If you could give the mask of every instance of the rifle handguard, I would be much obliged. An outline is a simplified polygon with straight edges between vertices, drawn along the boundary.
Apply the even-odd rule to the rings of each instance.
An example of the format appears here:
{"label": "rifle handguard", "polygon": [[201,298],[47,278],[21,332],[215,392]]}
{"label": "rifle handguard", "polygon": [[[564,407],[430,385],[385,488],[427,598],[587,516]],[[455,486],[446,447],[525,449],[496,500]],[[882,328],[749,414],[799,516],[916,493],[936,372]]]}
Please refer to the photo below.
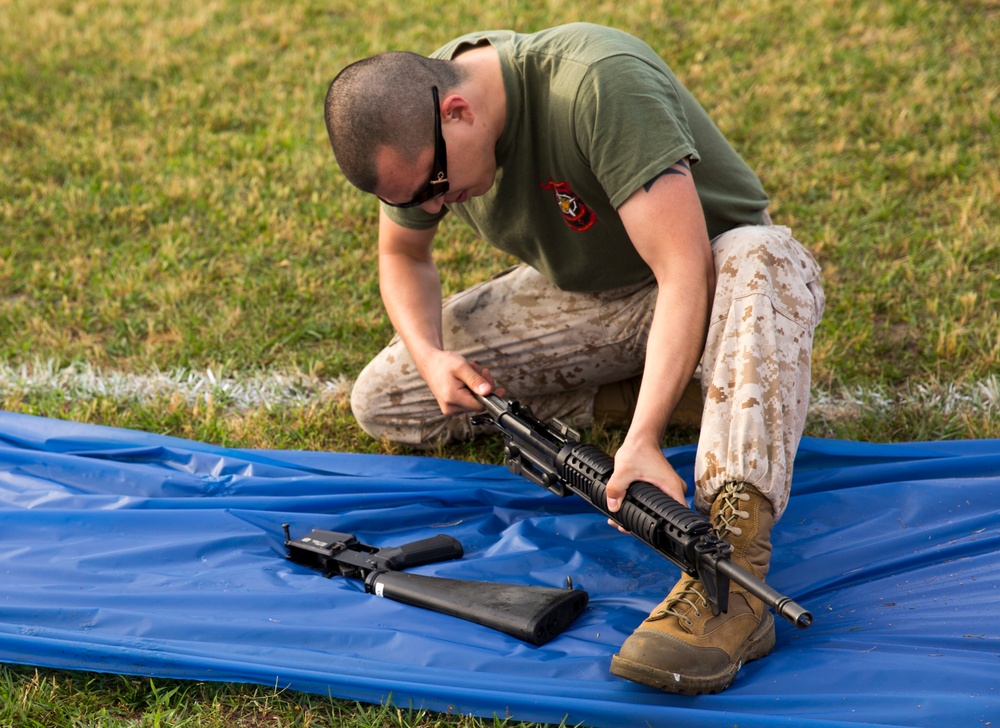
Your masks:
{"label": "rifle handguard", "polygon": [[476,396],[486,411],[474,417],[475,424],[490,424],[504,436],[508,468],[562,497],[574,492],[582,497],[596,509],[671,561],[689,575],[698,577],[704,585],[714,613],[727,611],[730,582],[739,584],[797,627],[806,628],[812,623],[812,614],[732,562],[730,545],[716,535],[707,519],[649,483],[635,482],[629,486],[619,511],[612,513],[607,508],[606,485],[614,470],[614,459],[595,446],[579,442],[577,434],[556,420],[551,426],[535,418],[527,406],[492,395]]}

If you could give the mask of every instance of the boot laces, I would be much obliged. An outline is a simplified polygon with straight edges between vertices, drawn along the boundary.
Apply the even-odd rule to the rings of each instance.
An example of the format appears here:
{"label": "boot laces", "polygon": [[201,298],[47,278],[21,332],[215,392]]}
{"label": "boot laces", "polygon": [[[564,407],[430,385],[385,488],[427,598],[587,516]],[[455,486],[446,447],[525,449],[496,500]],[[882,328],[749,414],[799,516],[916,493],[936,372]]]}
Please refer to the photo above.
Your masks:
{"label": "boot laces", "polygon": [[749,519],[750,513],[739,508],[740,503],[749,502],[751,497],[745,490],[744,484],[736,482],[726,483],[724,490],[717,496],[722,499],[722,505],[717,514],[718,521],[715,525],[715,529],[720,538],[724,538],[728,535],[742,536],[742,529],[738,524],[741,520]]}
{"label": "boot laces", "polygon": [[657,621],[671,616],[675,617],[689,627],[694,624],[690,616],[692,610],[696,619],[700,619],[702,615],[701,609],[707,609],[710,605],[705,595],[700,581],[696,579],[689,579],[681,590],[663,604],[663,608],[648,617],[648,621]]}
{"label": "boot laces", "polygon": [[[650,622],[674,616],[688,627],[693,625],[691,612],[696,620],[702,617],[702,609],[708,609],[710,605],[700,580],[691,578],[687,581],[681,589],[664,603],[662,608],[647,618]],[[722,539],[728,535],[739,536],[744,532],[738,524],[742,521],[750,518],[750,513],[739,506],[751,500],[750,495],[745,492],[745,485],[740,482],[728,482],[719,496],[722,500],[722,504],[717,514],[716,533]]]}

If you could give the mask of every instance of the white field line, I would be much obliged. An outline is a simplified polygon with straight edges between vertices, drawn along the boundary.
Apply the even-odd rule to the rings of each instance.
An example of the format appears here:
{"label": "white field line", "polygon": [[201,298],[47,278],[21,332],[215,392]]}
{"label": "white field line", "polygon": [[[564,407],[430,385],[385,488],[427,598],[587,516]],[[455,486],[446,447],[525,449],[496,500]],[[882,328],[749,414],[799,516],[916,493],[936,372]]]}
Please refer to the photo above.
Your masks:
{"label": "white field line", "polygon": [[894,390],[879,387],[873,388],[842,388],[831,392],[813,388],[810,412],[828,420],[844,419],[865,411],[878,413],[903,408],[938,412],[946,415],[969,414],[990,414],[1000,417],[1000,376],[993,375],[984,379],[961,384],[934,382],[914,382]]}
{"label": "white field line", "polygon": [[345,378],[326,380],[300,372],[285,373],[275,372],[217,375],[210,369],[199,371],[183,369],[145,374],[105,371],[91,365],[80,363],[60,368],[50,361],[14,367],[0,363],[0,393],[7,395],[54,395],[68,400],[101,398],[138,403],[160,400],[175,401],[179,398],[189,404],[212,401],[216,407],[241,411],[296,407],[335,399],[348,393],[350,385]]}
{"label": "white field line", "polygon": [[[348,378],[324,379],[300,372],[276,372],[215,374],[211,369],[199,370],[178,369],[173,371],[141,374],[106,371],[82,362],[61,368],[50,361],[17,366],[0,363],[0,394],[18,396],[54,395],[68,400],[104,398],[129,402],[143,402],[180,399],[189,404],[212,401],[216,407],[238,411],[298,407],[347,396],[351,383]],[[866,411],[883,411],[903,407],[933,410],[947,414],[968,413],[1000,413],[1000,376],[993,376],[959,385],[932,382],[911,384],[896,390],[851,388],[828,391],[813,388],[811,413],[831,421]]]}

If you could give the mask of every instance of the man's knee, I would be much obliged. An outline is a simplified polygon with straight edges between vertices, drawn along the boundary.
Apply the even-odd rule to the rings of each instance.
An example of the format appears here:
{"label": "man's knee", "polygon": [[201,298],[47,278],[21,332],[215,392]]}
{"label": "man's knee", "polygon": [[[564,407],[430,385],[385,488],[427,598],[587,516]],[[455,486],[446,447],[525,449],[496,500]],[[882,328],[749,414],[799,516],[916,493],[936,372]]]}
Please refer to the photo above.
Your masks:
{"label": "man's knee", "polygon": [[381,439],[385,433],[383,428],[379,426],[379,412],[382,408],[375,402],[378,398],[377,392],[373,390],[369,369],[367,366],[359,375],[352,388],[350,398],[351,411],[356,421],[363,431],[375,439]]}
{"label": "man's knee", "polygon": [[768,298],[777,311],[805,326],[815,325],[822,313],[824,301],[819,278],[819,266],[809,252],[793,238],[787,228],[772,226],[748,226],[735,229],[715,239],[713,245],[717,274],[716,304],[750,295],[762,295]]}

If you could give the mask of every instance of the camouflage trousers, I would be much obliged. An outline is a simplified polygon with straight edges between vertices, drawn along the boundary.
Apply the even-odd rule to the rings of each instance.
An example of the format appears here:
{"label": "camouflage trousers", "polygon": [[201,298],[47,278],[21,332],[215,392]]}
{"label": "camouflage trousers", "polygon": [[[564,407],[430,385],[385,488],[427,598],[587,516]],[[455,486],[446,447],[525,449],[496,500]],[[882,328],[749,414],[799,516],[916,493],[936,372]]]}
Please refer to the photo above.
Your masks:
{"label": "camouflage trousers", "polygon": [[[695,506],[704,513],[727,481],[750,482],[773,503],[777,517],[787,505],[794,455],[804,427],[810,391],[810,367],[813,333],[825,306],[817,263],[784,226],[761,225],[736,228],[711,241],[717,274],[716,292],[699,373],[704,404],[695,471]],[[579,428],[593,420],[595,396],[599,386],[641,375],[657,291],[655,280],[597,294],[561,291],[531,268],[521,264],[445,300],[443,310],[444,347],[489,368],[499,385],[528,405],[543,421],[556,417]],[[360,373],[352,392],[351,407],[361,427],[373,437],[422,448],[476,436],[468,416],[444,417],[398,336]]]}

